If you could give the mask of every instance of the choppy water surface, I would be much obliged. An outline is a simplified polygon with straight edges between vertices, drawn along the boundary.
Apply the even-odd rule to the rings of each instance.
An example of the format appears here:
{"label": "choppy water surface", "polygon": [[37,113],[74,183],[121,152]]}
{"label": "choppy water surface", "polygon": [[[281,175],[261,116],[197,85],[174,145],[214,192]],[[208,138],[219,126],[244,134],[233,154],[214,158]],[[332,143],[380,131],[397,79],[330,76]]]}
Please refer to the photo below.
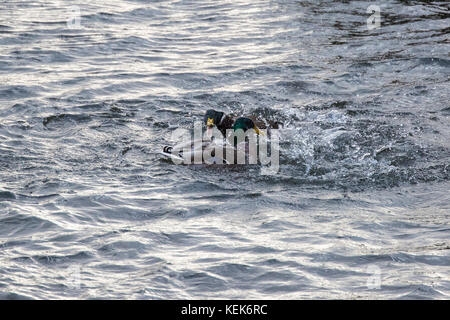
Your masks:
{"label": "choppy water surface", "polygon": [[[313,298],[373,299],[388,298],[448,299],[450,295],[450,86],[450,5],[445,1],[381,1],[381,28],[367,30],[367,9],[373,1],[296,1],[292,0],[168,1],[119,0],[111,1],[2,1],[0,5],[0,293],[2,298],[124,298],[128,299],[235,298],[306,299]],[[280,155],[281,169],[275,176],[262,175],[259,167],[222,168],[175,165],[155,154],[165,144],[172,144],[171,133],[177,128],[191,128],[209,107],[237,114],[259,114],[284,123]],[[72,16],[75,4],[80,10],[79,28]]]}

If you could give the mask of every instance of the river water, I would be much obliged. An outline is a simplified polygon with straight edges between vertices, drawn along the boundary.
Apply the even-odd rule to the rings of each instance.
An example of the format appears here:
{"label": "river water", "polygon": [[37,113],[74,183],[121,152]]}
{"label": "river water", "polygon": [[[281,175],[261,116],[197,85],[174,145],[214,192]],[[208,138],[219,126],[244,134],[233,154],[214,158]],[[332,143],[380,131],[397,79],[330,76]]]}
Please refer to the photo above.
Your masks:
{"label": "river water", "polygon": [[[9,299],[233,299],[450,299],[450,6],[447,1],[329,1],[261,0],[147,1],[142,0],[6,1],[0,3],[0,298]],[[261,166],[236,166],[176,165],[157,154],[163,145],[172,145],[171,134],[178,128],[190,129],[211,108],[239,115],[255,114],[285,124],[280,132],[280,170],[274,175],[264,175]]]}

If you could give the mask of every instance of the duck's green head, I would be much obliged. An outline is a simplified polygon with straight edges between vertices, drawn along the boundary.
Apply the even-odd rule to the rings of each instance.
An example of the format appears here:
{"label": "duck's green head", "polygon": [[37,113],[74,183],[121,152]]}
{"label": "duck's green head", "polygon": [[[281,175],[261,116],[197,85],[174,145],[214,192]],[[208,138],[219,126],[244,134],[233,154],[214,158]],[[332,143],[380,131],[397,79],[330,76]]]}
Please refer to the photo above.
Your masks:
{"label": "duck's green head", "polygon": [[233,130],[235,131],[239,129],[241,129],[245,132],[250,129],[254,129],[257,134],[259,134],[261,133],[252,120],[248,118],[242,117],[237,119],[236,120],[233,126]]}
{"label": "duck's green head", "polygon": [[224,116],[224,114],[223,112],[219,112],[212,109],[208,109],[210,110],[207,110],[204,116],[204,124],[209,128],[220,125],[221,122]]}

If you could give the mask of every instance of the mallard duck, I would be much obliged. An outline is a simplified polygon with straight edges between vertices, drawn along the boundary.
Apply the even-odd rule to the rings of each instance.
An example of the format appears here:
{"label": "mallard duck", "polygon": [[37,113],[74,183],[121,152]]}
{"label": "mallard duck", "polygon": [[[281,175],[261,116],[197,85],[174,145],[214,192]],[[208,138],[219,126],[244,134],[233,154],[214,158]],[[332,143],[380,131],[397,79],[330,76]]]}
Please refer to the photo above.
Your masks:
{"label": "mallard duck", "polygon": [[233,131],[235,131],[241,129],[245,132],[250,129],[254,129],[257,135],[261,134],[261,132],[252,119],[245,117],[241,117],[236,119],[233,125]]}
{"label": "mallard duck", "polygon": [[[229,164],[230,162],[224,156],[229,153],[228,148],[232,149],[233,159],[230,163],[236,163],[235,151],[242,148],[248,154],[248,146],[246,141],[241,141],[240,145],[237,144],[237,138],[230,135],[227,140],[205,140],[201,139],[190,141],[180,143],[172,147],[168,146],[163,147],[163,155],[171,159],[176,163],[190,164],[203,161],[208,164],[219,163]],[[250,129],[254,129],[257,135],[261,134],[260,130],[257,128],[252,119],[244,117],[237,118],[232,127],[233,131],[242,130],[245,132]],[[221,155],[216,155],[215,150],[216,146],[222,149]]]}
{"label": "mallard duck", "polygon": [[260,119],[256,117],[251,116],[247,117],[235,117],[231,115],[227,115],[223,112],[218,111],[210,109],[205,112],[204,118],[204,123],[209,131],[215,126],[225,137],[226,135],[226,129],[232,129],[236,130],[238,129],[242,129],[245,131],[251,128],[255,129],[258,134],[260,133],[259,129],[267,129],[271,128],[274,129],[279,129],[279,123],[274,121]]}
{"label": "mallard duck", "polygon": [[207,110],[204,116],[204,123],[209,130],[213,128],[214,126],[224,135],[222,136],[226,136],[226,130],[228,129],[232,129],[232,128],[234,121],[232,117],[227,115],[223,112],[216,111],[212,109],[208,109],[210,110]]}
{"label": "mallard duck", "polygon": [[[247,155],[248,151],[248,141],[242,141],[238,143],[238,138],[231,135],[226,139],[220,140],[211,139],[211,135],[205,140],[202,139],[180,143],[172,147],[168,146],[164,146],[161,154],[168,158],[170,158],[176,163],[183,163],[188,164],[195,163],[202,160],[206,163],[238,163],[225,159],[225,155],[230,152],[235,155],[235,151],[243,147]],[[234,132],[240,129],[245,132],[250,129],[254,129],[257,135],[264,134],[260,129],[269,128],[264,121],[248,117],[240,117],[234,118],[221,112],[210,109],[205,113],[204,120],[207,130],[211,130],[215,127],[226,137],[227,130],[231,128]],[[224,151],[216,155],[214,151],[217,146]],[[271,128],[278,128],[278,124],[273,122],[269,122]]]}

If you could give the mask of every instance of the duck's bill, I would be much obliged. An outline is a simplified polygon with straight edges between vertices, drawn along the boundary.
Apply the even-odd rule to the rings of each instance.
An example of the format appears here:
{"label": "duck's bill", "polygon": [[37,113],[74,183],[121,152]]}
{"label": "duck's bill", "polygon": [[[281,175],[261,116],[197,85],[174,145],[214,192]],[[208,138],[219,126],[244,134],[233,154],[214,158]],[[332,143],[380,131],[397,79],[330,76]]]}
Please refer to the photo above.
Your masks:
{"label": "duck's bill", "polygon": [[265,133],[259,129],[259,128],[255,126],[254,129],[256,133],[256,134],[261,135],[265,135]]}

